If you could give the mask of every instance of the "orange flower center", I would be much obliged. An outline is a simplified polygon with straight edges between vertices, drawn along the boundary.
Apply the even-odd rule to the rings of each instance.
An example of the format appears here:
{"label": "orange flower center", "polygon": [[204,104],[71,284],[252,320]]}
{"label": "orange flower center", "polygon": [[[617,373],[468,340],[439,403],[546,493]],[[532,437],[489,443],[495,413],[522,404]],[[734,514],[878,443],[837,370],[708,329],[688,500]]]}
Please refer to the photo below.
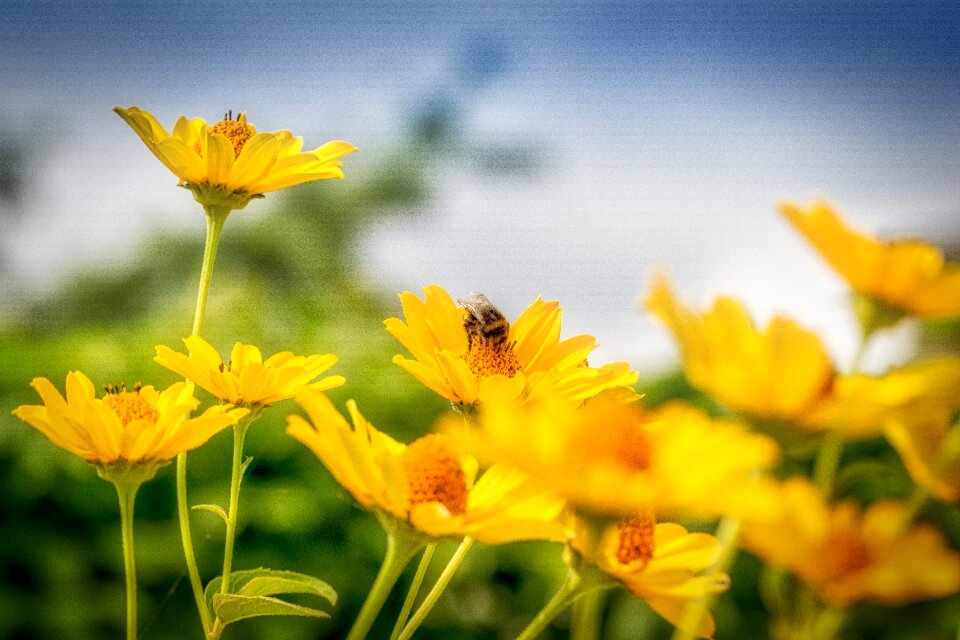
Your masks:
{"label": "orange flower center", "polygon": [[638,515],[621,520],[618,525],[619,535],[619,542],[616,554],[617,560],[622,564],[627,564],[639,561],[645,566],[654,555],[654,534],[656,523],[654,512],[650,509],[646,509]]}
{"label": "orange flower center", "polygon": [[[232,119],[232,113],[228,113],[222,120],[210,127],[211,134],[219,134],[225,136],[231,143],[234,149],[235,157],[239,156],[247,141],[255,134],[255,130],[251,126],[247,124],[245,116],[242,113],[236,120]],[[200,147],[198,143],[196,146],[197,153],[200,154]]]}
{"label": "orange flower center", "polygon": [[640,414],[625,408],[618,408],[618,413],[609,415],[610,420],[605,420],[603,416],[598,416],[588,424],[581,425],[577,433],[572,436],[570,450],[578,460],[586,462],[611,462],[635,471],[641,471],[651,468],[652,445],[649,437],[643,427]]}
{"label": "orange flower center", "polygon": [[852,574],[868,566],[872,561],[872,556],[864,542],[857,536],[848,532],[836,532],[828,536],[822,545],[818,564],[822,567],[823,573],[831,580]]}
{"label": "orange flower center", "polygon": [[124,427],[137,420],[146,420],[154,423],[158,420],[159,415],[155,407],[140,395],[140,385],[136,384],[134,392],[127,391],[125,385],[118,386],[114,385],[107,387],[107,392],[102,401],[115,412]]}
{"label": "orange flower center", "polygon": [[444,505],[452,515],[465,513],[468,493],[466,477],[461,464],[462,456],[451,444],[446,437],[440,434],[431,434],[418,439],[406,447],[401,457],[401,464],[407,480],[409,492],[409,506],[425,503],[438,502]]}
{"label": "orange flower center", "polygon": [[476,339],[470,341],[469,349],[463,357],[469,367],[474,374],[477,383],[491,376],[499,374],[512,378],[521,370],[521,366],[511,344],[497,344]]}

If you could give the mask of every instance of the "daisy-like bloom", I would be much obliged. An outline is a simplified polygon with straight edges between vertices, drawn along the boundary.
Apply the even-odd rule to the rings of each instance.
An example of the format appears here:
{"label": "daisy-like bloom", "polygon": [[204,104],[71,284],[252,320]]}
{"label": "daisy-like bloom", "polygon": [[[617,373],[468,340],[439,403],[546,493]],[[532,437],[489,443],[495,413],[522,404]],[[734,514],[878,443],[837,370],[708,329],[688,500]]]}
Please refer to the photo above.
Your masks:
{"label": "daisy-like bloom", "polygon": [[352,428],[323,394],[305,393],[296,398],[309,417],[309,421],[297,415],[289,416],[287,432],[310,449],[344,488],[364,507],[407,523],[421,533],[433,538],[466,536],[491,544],[530,539],[564,540],[566,535],[559,519],[564,504],[557,496],[536,486],[520,473],[501,467],[491,467],[475,482],[478,466],[475,459],[466,455],[444,434],[430,434],[406,445],[377,430],[362,416],[353,402],[348,402]]}
{"label": "daisy-like bloom", "polygon": [[115,107],[114,111],[132,128],[151,151],[178,179],[180,185],[190,188],[202,204],[219,204],[232,209],[241,209],[253,198],[269,192],[311,181],[330,178],[343,178],[341,157],[358,150],[348,142],[333,141],[311,151],[301,151],[303,139],[292,135],[290,131],[258,132],[242,112],[235,120],[229,115],[212,126],[199,118],[187,119],[184,115],[177,119],[171,135],[151,113],[132,106],[128,108]]}
{"label": "daisy-like bloom", "polygon": [[738,413],[769,420],[791,420],[820,402],[829,391],[837,374],[819,338],[791,320],[776,316],[764,330],[758,329],[742,305],[730,298],[719,297],[709,311],[702,313],[681,304],[673,294],[665,277],[661,275],[656,280],[645,305],[670,329],[679,345],[686,375],[691,384]]}
{"label": "daisy-like bloom", "polygon": [[[684,612],[690,604],[710,594],[720,593],[729,587],[729,577],[722,572],[704,573],[720,559],[722,551],[721,543],[712,535],[704,533],[690,533],[680,524],[657,521],[652,510],[644,509],[636,515],[623,518],[606,526],[598,536],[595,529],[574,516],[569,546],[585,561],[620,583],[634,595],[642,599],[657,613],[676,627],[682,626]],[[713,617],[707,611],[701,619],[698,628],[686,630],[696,637],[712,637],[715,629]]]}
{"label": "daisy-like bloom", "polygon": [[888,316],[879,326],[891,324],[899,315],[906,314],[923,318],[946,318],[960,316],[960,266],[946,263],[942,251],[933,245],[917,240],[904,240],[885,242],[847,227],[832,207],[827,202],[819,201],[805,209],[793,203],[782,203],[781,211],[818,251],[827,263],[843,277],[854,291],[876,301]]}
{"label": "daisy-like bloom", "polygon": [[14,415],[43,433],[52,443],[98,466],[122,464],[149,464],[167,461],[180,453],[200,446],[219,431],[235,423],[248,413],[247,409],[222,406],[212,407],[196,418],[187,418],[200,402],[193,397],[194,385],[187,383],[177,383],[160,393],[150,385],[129,390],[122,386],[110,386],[104,396],[98,398],[93,384],[82,372],[70,372],[66,379],[66,400],[47,378],[34,378],[32,385],[43,401],[44,405],[23,405],[14,410]]}
{"label": "daisy-like bloom", "polygon": [[[538,384],[562,390],[568,399],[578,402],[608,388],[632,385],[638,376],[623,362],[612,363],[596,368],[587,366],[587,357],[597,346],[594,336],[582,335],[560,340],[562,312],[557,302],[547,302],[537,298],[509,327],[505,336],[501,332],[496,339],[484,339],[477,331],[499,331],[502,327],[467,329],[472,320],[469,310],[458,306],[447,292],[437,284],[424,287],[424,301],[411,291],[399,294],[406,321],[391,317],[384,322],[386,329],[412,354],[413,360],[397,355],[392,360],[435,392],[456,404],[473,405],[482,399],[489,385],[509,386],[518,395]],[[506,319],[491,305],[491,316],[506,325]]]}
{"label": "daisy-like bloom", "polygon": [[332,367],[339,359],[333,354],[297,356],[287,351],[277,353],[264,360],[259,349],[251,344],[235,343],[227,362],[223,361],[217,351],[200,336],[192,336],[182,340],[190,355],[177,352],[164,345],[156,345],[156,362],[181,375],[225,402],[243,406],[266,405],[290,398],[306,390],[323,391],[343,385],[345,381],[341,375],[332,375],[316,380],[320,375]]}
{"label": "daisy-like bloom", "polygon": [[780,516],[764,523],[745,522],[743,530],[742,545],[771,565],[789,570],[810,587],[828,604],[838,607],[847,607],[865,601],[894,606],[943,597],[960,591],[960,553],[950,548],[942,533],[930,524],[918,523],[901,532],[905,505],[891,501],[877,502],[863,510],[850,501],[831,506],[810,482],[803,478],[791,478],[782,485]]}
{"label": "daisy-like bloom", "polygon": [[762,518],[762,512],[771,508],[772,495],[765,479],[757,476],[777,462],[780,449],[771,438],[750,432],[741,424],[727,420],[713,420],[697,409],[676,402],[648,413],[617,395],[600,394],[573,411],[563,398],[542,396],[523,404],[490,398],[481,409],[477,425],[468,429],[451,415],[444,429],[485,462],[504,462],[524,472],[568,500],[571,506],[584,513],[611,516],[629,516],[649,506],[664,514],[711,517],[726,514],[743,515],[746,510]]}
{"label": "daisy-like bloom", "polygon": [[897,422],[911,428],[937,422],[947,422],[960,407],[960,357],[948,356],[913,363],[878,376],[859,374],[837,377],[829,395],[819,404],[798,419],[797,425],[810,430],[840,432],[845,438],[852,439],[878,436],[890,423]]}

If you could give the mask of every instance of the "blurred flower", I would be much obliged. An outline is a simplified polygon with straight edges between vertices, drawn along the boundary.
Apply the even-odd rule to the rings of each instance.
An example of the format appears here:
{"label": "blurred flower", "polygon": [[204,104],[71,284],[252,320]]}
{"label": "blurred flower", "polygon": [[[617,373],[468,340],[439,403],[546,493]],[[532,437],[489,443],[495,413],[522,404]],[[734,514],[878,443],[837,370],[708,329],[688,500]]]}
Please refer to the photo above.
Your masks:
{"label": "blurred flower", "polygon": [[231,352],[230,358],[225,364],[215,349],[200,336],[193,336],[183,339],[190,355],[181,354],[163,345],[156,346],[156,362],[190,380],[224,402],[249,406],[270,404],[293,397],[305,390],[323,391],[340,386],[345,382],[343,376],[335,375],[316,380],[318,376],[332,367],[339,360],[332,354],[297,356],[288,351],[277,353],[264,361],[259,349],[253,345],[237,342]]}
{"label": "blurred flower", "polygon": [[[411,292],[403,292],[400,296],[406,322],[396,318],[387,319],[384,326],[413,356],[413,361],[397,354],[392,360],[438,394],[457,404],[476,404],[485,394],[487,388],[495,385],[511,389],[515,397],[535,386],[559,390],[571,401],[578,402],[607,388],[632,385],[638,377],[625,362],[612,363],[596,368],[587,366],[587,357],[597,346],[594,336],[582,335],[560,340],[562,310],[557,302],[546,302],[538,297],[508,328],[508,333],[490,341],[474,336],[466,325],[473,321],[468,310],[459,307],[444,289],[436,285],[424,287],[425,299],[421,299]],[[504,323],[495,327],[498,332],[507,322],[494,308],[492,314]]]}
{"label": "blurred flower", "polygon": [[659,275],[646,302],[647,307],[662,320],[674,335],[680,347],[686,375],[690,383],[733,410],[756,418],[787,420],[794,418],[820,401],[828,394],[836,374],[824,347],[817,336],[788,319],[776,316],[764,331],[758,330],[743,307],[733,299],[720,297],[709,312],[701,313],[681,305],[674,296],[665,278]]}
{"label": "blurred flower", "polygon": [[884,432],[888,440],[899,454],[906,469],[915,483],[926,490],[929,494],[946,503],[955,503],[960,501],[960,427],[950,428],[948,420],[941,417],[929,416],[925,419],[917,420],[892,420],[887,423]]}
{"label": "blurred flower", "polygon": [[943,535],[936,527],[925,523],[915,524],[901,532],[904,519],[904,505],[891,501],[877,502],[863,510],[851,502],[830,505],[809,481],[798,476],[782,484],[781,515],[765,523],[745,522],[743,532],[743,546],[771,565],[789,570],[812,588],[828,605],[846,607],[864,601],[896,606],[918,601],[943,597],[960,591],[960,553],[949,548]]}
{"label": "blurred flower", "polygon": [[240,209],[252,198],[268,192],[311,181],[329,178],[343,178],[340,158],[357,150],[352,144],[340,141],[329,142],[313,151],[301,152],[302,139],[286,131],[259,134],[242,113],[235,120],[228,116],[211,127],[201,118],[187,119],[184,115],[177,119],[172,135],[149,113],[133,106],[127,108],[115,107],[114,111],[129,124],[155,156],[177,176],[181,185],[191,189],[202,204],[221,204],[231,209]]}
{"label": "blurred flower", "polygon": [[[621,583],[634,595],[642,599],[656,612],[676,627],[681,627],[685,610],[688,605],[710,594],[720,593],[729,587],[729,577],[723,573],[702,574],[721,557],[721,544],[714,536],[704,533],[689,533],[683,526],[673,523],[658,523],[652,511],[646,508],[637,515],[619,520],[604,527],[598,537],[594,526],[574,516],[570,546],[585,561]],[[695,637],[712,637],[715,629],[713,617],[707,612],[701,620],[699,628],[690,630]]]}
{"label": "blurred flower", "polygon": [[124,387],[109,387],[103,398],[97,398],[93,383],[82,372],[70,372],[66,379],[66,400],[47,378],[34,378],[32,385],[43,400],[44,405],[23,405],[14,410],[14,415],[37,429],[56,445],[97,465],[110,465],[122,463],[149,463],[168,460],[183,452],[201,446],[213,435],[246,415],[247,409],[234,409],[224,405],[210,408],[199,417],[188,418],[190,412],[197,408],[199,401],[193,397],[193,384],[178,382],[159,394],[152,386],[136,387],[131,392]]}
{"label": "blurred flower", "polygon": [[545,395],[523,405],[491,397],[483,406],[476,424],[466,428],[452,416],[444,429],[485,461],[502,462],[518,468],[563,497],[579,512],[612,516],[630,515],[650,506],[661,513],[709,517],[748,510],[759,518],[770,506],[771,488],[757,475],[777,462],[780,450],[772,439],[750,432],[737,422],[712,419],[695,408],[675,402],[649,413],[615,395],[601,394],[585,402],[581,408],[573,410],[564,399]]}
{"label": "blurred flower", "polygon": [[845,279],[853,290],[874,300],[881,306],[871,311],[874,328],[892,324],[899,313],[925,318],[943,318],[960,316],[960,266],[945,263],[943,254],[936,246],[917,240],[905,240],[886,242],[848,228],[829,204],[823,201],[814,203],[805,210],[793,203],[783,203],[780,210],[820,253],[825,260]]}
{"label": "blurred flower", "polygon": [[960,357],[946,356],[913,363],[878,376],[859,374],[837,377],[830,394],[822,402],[800,418],[798,424],[806,429],[838,431],[848,438],[874,437],[881,434],[889,423],[898,422],[908,425],[926,424],[932,421],[948,421],[960,406]]}
{"label": "blurred flower", "polygon": [[307,413],[310,422],[297,415],[289,415],[287,432],[309,448],[327,468],[333,476],[362,506],[408,523],[430,537],[469,537],[491,544],[528,539],[565,540],[564,528],[558,519],[564,506],[562,500],[533,484],[520,473],[501,467],[490,468],[474,483],[478,468],[476,460],[463,454],[450,439],[441,434],[429,434],[406,446],[377,430],[361,415],[353,401],[348,402],[353,429],[323,394],[308,393],[298,396],[298,401]]}

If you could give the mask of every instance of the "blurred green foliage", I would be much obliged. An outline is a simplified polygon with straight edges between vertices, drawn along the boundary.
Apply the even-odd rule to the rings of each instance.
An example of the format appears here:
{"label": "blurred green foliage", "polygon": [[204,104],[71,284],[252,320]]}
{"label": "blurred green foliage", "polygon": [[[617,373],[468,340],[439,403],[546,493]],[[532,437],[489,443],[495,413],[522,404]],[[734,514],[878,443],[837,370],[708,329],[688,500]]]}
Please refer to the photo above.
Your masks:
{"label": "blurred green foliage", "polygon": [[[27,382],[45,375],[61,388],[67,370],[80,368],[98,384],[140,381],[163,388],[178,378],[152,362],[155,344],[177,347],[190,328],[203,243],[200,220],[197,235],[166,234],[144,244],[136,263],[118,272],[87,271],[71,277],[55,294],[37,301],[17,325],[0,329],[0,483],[5,501],[0,514],[0,638],[82,640],[122,636],[124,596],[116,495],[88,464],[59,449],[9,414],[13,406],[39,402]],[[348,385],[328,393],[339,406],[353,397],[370,420],[399,440],[408,441],[426,432],[448,406],[389,361],[402,348],[382,329],[382,319],[401,312],[393,293],[359,277],[356,249],[367,228],[388,215],[410,215],[429,194],[423,169],[397,157],[383,161],[369,177],[305,185],[233,214],[226,226],[216,266],[204,335],[223,353],[237,340],[257,344],[264,352],[337,353]],[[224,634],[227,639],[343,638],[358,611],[383,557],[386,540],[375,518],[358,508],[307,449],[283,433],[285,416],[298,408],[290,401],[266,412],[249,433],[245,450],[255,458],[242,490],[235,567],[289,569],[321,577],[341,596],[330,621],[290,618],[258,619],[235,624]],[[493,548],[476,545],[416,638],[513,638],[552,595],[564,572],[558,545],[525,543]],[[140,594],[140,630],[143,639],[199,637],[199,622],[186,578],[177,525],[172,467],[141,488],[136,507],[136,539]],[[953,638],[960,615],[960,600],[955,598],[903,608],[862,607],[850,621],[850,638]],[[893,451],[881,441],[848,446],[839,486],[845,494],[864,501],[909,493],[912,488]],[[733,571],[733,588],[717,603],[718,639],[767,638],[769,620],[756,588],[761,563],[742,553]],[[227,503],[232,438],[226,431],[189,456],[190,504]],[[606,601],[606,639],[670,637],[669,626],[622,590]],[[223,524],[212,514],[195,511],[191,522],[201,573],[207,581],[220,573]],[[682,397],[714,412],[719,409],[675,372],[652,381],[642,389],[651,405]],[[412,566],[394,591],[370,637],[387,637],[412,573]],[[960,518],[956,510],[931,503],[922,516],[939,523],[960,547]],[[931,329],[931,342],[956,344],[956,326]],[[442,544],[427,579],[436,577],[456,542]],[[787,459],[782,473],[808,473],[809,461],[802,457]],[[542,636],[566,638],[567,612]]]}

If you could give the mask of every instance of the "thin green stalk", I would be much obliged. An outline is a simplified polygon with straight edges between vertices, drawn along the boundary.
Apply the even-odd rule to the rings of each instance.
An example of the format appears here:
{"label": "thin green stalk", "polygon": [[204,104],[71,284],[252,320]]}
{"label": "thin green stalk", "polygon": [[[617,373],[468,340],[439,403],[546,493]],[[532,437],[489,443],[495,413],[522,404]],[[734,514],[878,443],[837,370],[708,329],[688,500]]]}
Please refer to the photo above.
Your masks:
{"label": "thin green stalk", "polygon": [[825,497],[829,498],[832,492],[834,482],[842,455],[844,441],[838,431],[834,430],[826,435],[821,443],[814,462],[813,477],[814,482]]}
{"label": "thin green stalk", "polygon": [[387,534],[387,551],[382,565],[374,582],[346,640],[361,640],[366,638],[390,592],[407,565],[413,557],[424,545],[422,539],[411,536],[399,535],[388,529]]}
{"label": "thin green stalk", "polygon": [[234,426],[234,441],[228,517],[226,523],[225,546],[221,587],[220,592],[224,594],[229,593],[229,582],[232,565],[236,530],[238,519],[239,496],[242,472],[243,450],[245,435],[250,422],[245,419]]}
{"label": "thin green stalk", "polygon": [[960,419],[958,419],[949,430],[940,445],[937,457],[931,466],[930,473],[931,477],[927,483],[915,486],[914,490],[907,503],[901,517],[900,532],[905,531],[913,522],[930,497],[930,484],[939,481],[960,455]]}
{"label": "thin green stalk", "polygon": [[[205,600],[202,582],[198,570],[190,529],[186,481],[187,453],[182,451],[177,458],[177,508],[184,554],[190,583],[203,628],[205,638],[210,633],[212,624],[210,613]],[[229,213],[229,209],[212,206],[204,206],[207,217],[207,231],[194,317],[191,334],[197,336],[201,334],[216,255],[223,226]]]}
{"label": "thin green stalk", "polygon": [[465,537],[452,556],[434,585],[400,635],[398,640],[408,640],[422,623],[442,594],[474,543],[473,538]]}
{"label": "thin green stalk", "polygon": [[126,592],[126,640],[137,640],[137,588],[134,547],[133,519],[135,498],[139,487],[139,483],[126,484],[117,482],[115,486],[118,494],[120,508],[121,532],[125,572]]}
{"label": "thin green stalk", "polygon": [[602,616],[606,602],[606,592],[602,590],[596,590],[585,594],[579,599],[574,604],[570,635],[570,640],[596,640],[602,636]]}
{"label": "thin green stalk", "polygon": [[515,640],[533,640],[564,610],[570,605],[582,594],[581,587],[582,577],[571,568],[559,590]]}
{"label": "thin green stalk", "polygon": [[436,549],[437,543],[431,543],[425,548],[416,572],[412,581],[391,635],[389,640],[397,640],[408,619],[414,603],[416,599],[433,555]]}
{"label": "thin green stalk", "polygon": [[[722,553],[719,559],[707,570],[707,574],[722,573],[728,573],[736,558],[742,523],[738,518],[728,516],[722,519],[717,529],[716,536],[721,545]],[[673,633],[672,640],[692,640],[702,621],[712,608],[720,593],[709,593],[695,601],[691,601],[685,608],[680,625]]]}

